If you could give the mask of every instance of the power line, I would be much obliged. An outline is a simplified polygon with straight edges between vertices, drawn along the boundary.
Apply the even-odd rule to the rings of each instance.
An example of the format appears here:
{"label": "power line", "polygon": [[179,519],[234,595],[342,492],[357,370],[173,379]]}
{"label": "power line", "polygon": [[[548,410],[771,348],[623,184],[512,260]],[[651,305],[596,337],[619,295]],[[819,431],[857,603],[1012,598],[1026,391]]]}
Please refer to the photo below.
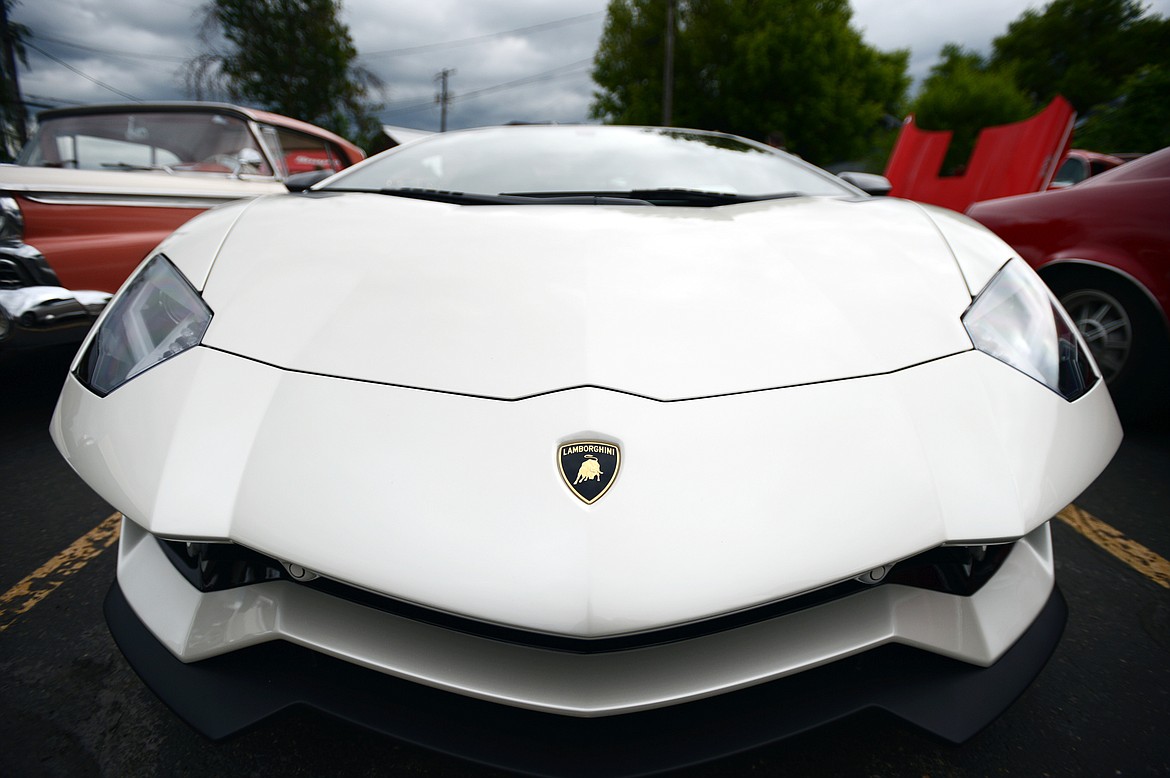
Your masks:
{"label": "power line", "polygon": [[40,108],[53,108],[62,105],[84,105],[83,101],[32,94],[26,92],[24,95],[24,102],[26,106]]}
{"label": "power line", "polygon": [[38,52],[49,59],[63,66],[93,83],[135,102],[142,102],[141,99],[110,85],[103,82],[85,73],[72,65],[45,51],[29,41],[24,41],[25,46]]}
{"label": "power line", "polygon": [[403,48],[369,52],[359,55],[363,57],[398,56],[407,54],[472,45],[494,39],[525,33],[541,31],[574,24],[582,23],[603,16],[605,12],[601,11],[553,21],[512,30],[486,34],[467,38],[443,42]]}
{"label": "power line", "polygon": [[[510,30],[480,35],[467,38],[403,48],[363,53],[359,55],[364,57],[377,56],[394,56],[425,51],[459,47],[517,34],[541,31],[586,22],[604,15],[604,11],[586,14]],[[84,51],[117,57],[183,63],[190,58],[169,55],[140,53],[99,48],[40,33],[34,33],[35,38]]]}
{"label": "power line", "polygon": [[453,98],[453,101],[457,101],[530,84],[560,76],[573,74],[581,71],[587,65],[593,62],[593,58],[587,58],[552,70],[530,76],[464,93]]}
{"label": "power line", "polygon": [[[404,48],[367,53],[359,56],[393,56],[472,45],[504,37],[547,30],[584,22],[604,16],[605,12],[600,11],[514,29],[449,41]],[[447,102],[456,102],[549,79],[573,74],[593,59],[586,59],[548,71],[523,78],[448,97]],[[64,39],[34,33],[37,39],[107,56],[173,62],[185,62],[186,58],[167,55],[145,54],[109,50],[76,43]],[[28,47],[86,79],[127,99],[137,102],[141,99],[97,79],[30,42],[25,42]],[[392,106],[378,113],[388,115],[415,111],[435,105],[433,101],[398,107]]]}
{"label": "power line", "polygon": [[88,46],[56,37],[39,34],[34,34],[35,39],[46,41],[93,53],[106,55],[128,59],[139,59],[185,63],[187,58],[169,55],[151,54],[144,54],[122,51],[117,51]]}
{"label": "power line", "polygon": [[[531,84],[564,76],[575,75],[583,70],[585,66],[592,62],[591,58],[567,64],[551,70],[503,83],[481,88],[449,97],[449,102],[458,102],[488,94]],[[392,105],[383,110],[378,112],[378,116],[387,116],[412,112],[435,106],[435,100],[425,101],[399,107]]]}

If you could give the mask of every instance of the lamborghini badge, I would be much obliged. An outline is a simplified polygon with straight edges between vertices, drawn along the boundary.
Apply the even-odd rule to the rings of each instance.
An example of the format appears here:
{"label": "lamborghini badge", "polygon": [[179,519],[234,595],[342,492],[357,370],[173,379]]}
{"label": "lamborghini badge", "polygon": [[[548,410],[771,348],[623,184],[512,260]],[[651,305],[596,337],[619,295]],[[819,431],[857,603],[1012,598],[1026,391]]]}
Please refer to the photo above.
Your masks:
{"label": "lamborghini badge", "polygon": [[602,497],[612,485],[620,467],[621,458],[620,449],[616,444],[599,441],[572,441],[559,446],[558,463],[560,473],[564,482],[577,497],[587,504],[592,504]]}

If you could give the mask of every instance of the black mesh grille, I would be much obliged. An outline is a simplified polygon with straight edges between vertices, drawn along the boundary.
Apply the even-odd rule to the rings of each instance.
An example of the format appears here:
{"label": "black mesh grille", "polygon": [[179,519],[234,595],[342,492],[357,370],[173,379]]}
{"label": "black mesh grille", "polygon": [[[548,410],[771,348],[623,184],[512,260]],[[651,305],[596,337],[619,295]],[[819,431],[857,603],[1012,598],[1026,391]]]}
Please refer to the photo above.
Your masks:
{"label": "black mesh grille", "polygon": [[0,241],[0,288],[20,288],[32,286],[58,286],[60,282],[55,272],[51,269],[43,256],[33,247],[18,242]]}
{"label": "black mesh grille", "polygon": [[816,591],[702,621],[640,633],[598,638],[580,638],[528,631],[459,616],[374,593],[323,577],[305,582],[293,580],[279,561],[233,543],[192,543],[158,540],[172,562],[194,586],[202,591],[218,591],[265,581],[282,580],[317,590],[337,598],[424,623],[500,641],[573,653],[605,653],[685,640],[753,624],[827,603],[875,586],[898,584],[963,596],[975,594],[996,572],[1015,545],[939,547],[897,563],[891,572],[875,585],[851,579]]}
{"label": "black mesh grille", "polygon": [[19,288],[33,285],[31,277],[15,262],[9,259],[0,258],[0,288]]}

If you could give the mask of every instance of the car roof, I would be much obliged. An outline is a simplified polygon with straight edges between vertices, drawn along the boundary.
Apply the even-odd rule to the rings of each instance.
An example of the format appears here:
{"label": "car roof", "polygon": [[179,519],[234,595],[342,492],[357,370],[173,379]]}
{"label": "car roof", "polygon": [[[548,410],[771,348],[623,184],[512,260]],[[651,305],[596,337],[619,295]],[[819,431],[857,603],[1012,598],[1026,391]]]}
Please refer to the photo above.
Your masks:
{"label": "car roof", "polygon": [[1076,186],[1081,187],[1107,185],[1112,182],[1131,181],[1164,178],[1170,177],[1170,146],[1143,156],[1089,178]]}
{"label": "car roof", "polygon": [[127,113],[217,113],[234,116],[246,121],[260,122],[324,138],[344,147],[352,163],[365,158],[365,153],[354,144],[328,130],[304,121],[262,110],[247,108],[227,103],[192,101],[162,101],[157,102],[95,104],[49,109],[37,114],[38,122],[67,117]]}

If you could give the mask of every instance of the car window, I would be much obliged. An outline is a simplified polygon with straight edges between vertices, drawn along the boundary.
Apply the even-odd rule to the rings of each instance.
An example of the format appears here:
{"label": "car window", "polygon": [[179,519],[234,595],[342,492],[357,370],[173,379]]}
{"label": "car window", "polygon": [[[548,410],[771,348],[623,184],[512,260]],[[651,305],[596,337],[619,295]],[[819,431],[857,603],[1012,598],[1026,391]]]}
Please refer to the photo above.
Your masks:
{"label": "car window", "polygon": [[130,170],[164,168],[173,172],[272,176],[271,167],[264,158],[247,124],[237,117],[207,112],[128,112],[55,117],[45,120],[23,151],[17,163],[24,165],[92,170]]}
{"label": "car window", "polygon": [[853,195],[857,192],[827,173],[767,147],[722,134],[652,128],[630,128],[578,126],[544,127],[491,128],[438,135],[386,152],[332,181],[325,189],[355,189],[374,190],[414,188],[484,194],[568,192],[617,193],[638,190],[683,189],[742,195],[793,193],[821,195]]}
{"label": "car window", "polygon": [[1069,186],[1077,183],[1088,177],[1088,172],[1084,161],[1076,157],[1068,157],[1060,167],[1054,177],[1053,184],[1061,186]]}
{"label": "car window", "polygon": [[105,163],[121,162],[132,166],[173,165],[181,162],[180,158],[170,150],[147,144],[82,134],[54,138],[59,159],[77,161],[76,167],[92,168],[101,166]]}
{"label": "car window", "polygon": [[1158,179],[1170,177],[1170,148],[1165,148],[1108,170],[1099,175],[1092,178],[1087,182],[1095,186],[1100,185],[1109,185],[1116,182]]}
{"label": "car window", "polygon": [[1093,176],[1097,175],[1107,170],[1112,169],[1115,165],[1109,162],[1101,160],[1094,160],[1090,162],[1090,175]]}
{"label": "car window", "polygon": [[263,128],[266,141],[271,145],[275,145],[274,154],[283,176],[321,170],[338,171],[347,166],[346,158],[334,144],[318,137],[281,127],[266,125]]}

